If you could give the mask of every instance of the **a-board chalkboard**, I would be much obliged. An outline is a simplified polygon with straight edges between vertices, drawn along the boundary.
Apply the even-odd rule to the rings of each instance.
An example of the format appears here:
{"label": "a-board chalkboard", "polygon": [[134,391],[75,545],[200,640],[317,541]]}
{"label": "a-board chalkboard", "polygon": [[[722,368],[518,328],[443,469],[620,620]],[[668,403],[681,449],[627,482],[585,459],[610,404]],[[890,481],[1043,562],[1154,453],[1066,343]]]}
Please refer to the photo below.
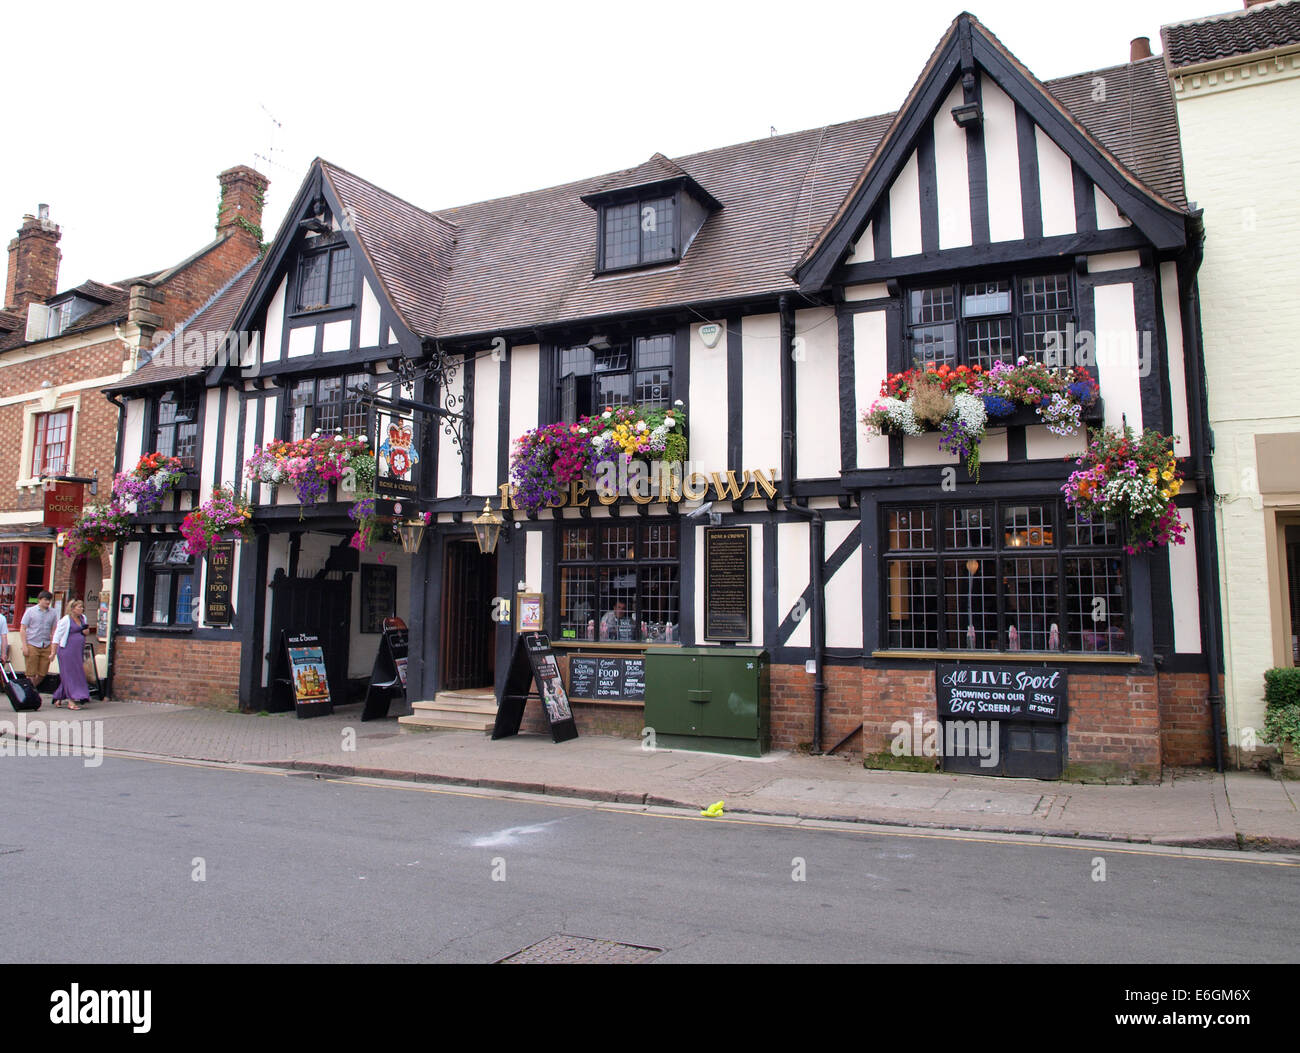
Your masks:
{"label": "a-board chalkboard", "polygon": [[494,740],[517,734],[522,720],[523,713],[534,683],[537,687],[536,697],[540,697],[551,728],[553,739],[556,743],[577,737],[578,733],[553,650],[546,633],[528,632],[519,635],[501,699],[492,736]]}
{"label": "a-board chalkboard", "polygon": [[569,695],[578,698],[631,700],[636,701],[644,700],[645,690],[644,657],[574,655],[569,660]]}
{"label": "a-board chalkboard", "polygon": [[[361,720],[366,721],[390,716],[409,715],[412,711],[407,695],[408,632],[403,619],[391,617],[383,620],[381,638],[367,691]],[[402,696],[396,712],[390,712],[392,701],[396,696]]]}

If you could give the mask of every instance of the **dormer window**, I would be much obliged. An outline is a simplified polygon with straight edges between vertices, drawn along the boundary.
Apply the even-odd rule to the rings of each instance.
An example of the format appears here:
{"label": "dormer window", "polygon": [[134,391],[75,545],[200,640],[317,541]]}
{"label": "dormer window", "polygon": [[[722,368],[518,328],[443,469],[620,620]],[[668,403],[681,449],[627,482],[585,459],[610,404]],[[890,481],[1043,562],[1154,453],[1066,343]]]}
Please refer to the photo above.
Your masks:
{"label": "dormer window", "polygon": [[596,274],[674,263],[683,258],[710,214],[722,207],[689,173],[660,153],[643,164],[612,176],[601,188],[582,196],[581,200],[597,212],[597,253]]}
{"label": "dormer window", "polygon": [[601,209],[601,250],[600,270],[614,270],[676,260],[680,256],[675,237],[679,226],[677,219],[677,195],[642,198],[619,204],[604,205]]}
{"label": "dormer window", "polygon": [[336,307],[351,306],[354,300],[353,282],[355,266],[351,248],[344,244],[321,251],[306,253],[299,259],[298,310],[302,311]]}
{"label": "dormer window", "polygon": [[74,323],[91,311],[97,304],[89,300],[73,295],[59,302],[49,304],[46,325],[46,338],[54,338],[60,336]]}

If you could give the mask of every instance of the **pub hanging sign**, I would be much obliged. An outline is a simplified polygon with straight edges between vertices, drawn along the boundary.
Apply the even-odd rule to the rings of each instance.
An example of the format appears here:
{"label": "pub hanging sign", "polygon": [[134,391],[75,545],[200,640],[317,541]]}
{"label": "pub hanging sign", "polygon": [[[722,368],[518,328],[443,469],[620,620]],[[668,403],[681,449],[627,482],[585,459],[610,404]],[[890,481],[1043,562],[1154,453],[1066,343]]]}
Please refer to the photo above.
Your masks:
{"label": "pub hanging sign", "polygon": [[375,492],[381,497],[399,501],[415,499],[417,495],[416,469],[420,461],[414,415],[388,410],[377,410],[375,415],[377,427]]}

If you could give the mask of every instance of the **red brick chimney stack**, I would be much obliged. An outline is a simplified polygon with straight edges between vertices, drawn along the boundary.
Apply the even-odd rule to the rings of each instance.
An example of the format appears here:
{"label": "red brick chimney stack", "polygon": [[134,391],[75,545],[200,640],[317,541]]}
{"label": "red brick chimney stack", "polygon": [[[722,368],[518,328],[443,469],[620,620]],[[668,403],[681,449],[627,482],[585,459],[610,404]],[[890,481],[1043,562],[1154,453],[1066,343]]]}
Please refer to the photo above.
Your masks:
{"label": "red brick chimney stack", "polygon": [[61,255],[58,245],[61,235],[60,228],[49,220],[49,205],[40,204],[37,216],[25,215],[16,236],[8,245],[9,257],[4,306],[8,311],[23,312],[31,302],[44,300],[57,293],[57,281]]}
{"label": "red brick chimney stack", "polygon": [[269,184],[268,178],[248,166],[240,165],[222,172],[218,177],[221,187],[221,195],[216,232],[219,238],[229,234],[242,234],[259,244],[263,239],[262,226],[262,215],[265,192]]}

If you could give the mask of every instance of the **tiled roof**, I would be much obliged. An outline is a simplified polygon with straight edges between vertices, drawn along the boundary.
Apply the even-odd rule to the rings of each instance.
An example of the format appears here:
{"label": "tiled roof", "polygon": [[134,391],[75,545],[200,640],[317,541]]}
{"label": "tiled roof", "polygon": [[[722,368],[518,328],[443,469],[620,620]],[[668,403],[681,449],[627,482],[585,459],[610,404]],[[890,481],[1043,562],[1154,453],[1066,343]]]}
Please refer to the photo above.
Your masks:
{"label": "tiled roof", "polygon": [[[1055,98],[1136,177],[1172,204],[1186,208],[1181,148],[1172,92],[1162,58],[1157,56],[1135,62],[1048,81],[1045,85]],[[1096,89],[1098,77],[1105,85],[1104,95]]]}
{"label": "tiled roof", "polygon": [[[187,336],[198,333],[204,336],[204,347],[215,346],[217,339],[229,331],[239,309],[257,277],[261,260],[253,260],[177,330]],[[119,391],[146,387],[200,374],[207,368],[207,362],[187,362],[183,354],[174,353],[185,349],[176,347],[169,341],[155,349],[152,357],[141,365],[128,377],[104,390]],[[209,340],[209,333],[215,339]]]}
{"label": "tiled roof", "polygon": [[336,166],[322,161],[322,170],[347,212],[344,218],[351,223],[385,289],[390,302],[413,333],[432,335],[442,301],[456,236],[454,225],[393,195]]}
{"label": "tiled roof", "polygon": [[1249,8],[1197,20],[1164,26],[1160,31],[1166,60],[1171,70],[1232,57],[1246,55],[1300,43],[1300,2],[1280,2],[1255,5]]}

